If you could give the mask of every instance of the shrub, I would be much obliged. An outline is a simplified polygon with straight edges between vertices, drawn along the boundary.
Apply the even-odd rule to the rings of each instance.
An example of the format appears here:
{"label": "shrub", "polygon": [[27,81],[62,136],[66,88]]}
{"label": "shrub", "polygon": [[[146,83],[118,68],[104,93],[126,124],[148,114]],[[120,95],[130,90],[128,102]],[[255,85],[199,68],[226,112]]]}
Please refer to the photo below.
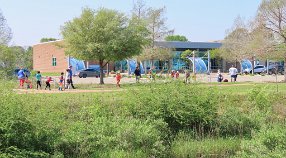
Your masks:
{"label": "shrub", "polygon": [[219,116],[217,120],[217,127],[216,131],[219,135],[224,136],[244,136],[251,137],[251,134],[253,130],[256,130],[260,128],[260,124],[259,120],[254,117],[248,113],[241,111],[238,107],[234,107],[234,105],[232,105],[228,107],[224,107],[225,109],[225,111],[221,114]]}
{"label": "shrub", "polygon": [[253,88],[248,94],[248,99],[253,105],[258,107],[261,110],[267,110],[270,106],[270,97],[266,91],[265,92],[265,87],[259,87],[257,86]]}
{"label": "shrub", "polygon": [[178,131],[185,128],[187,129],[195,127],[204,127],[204,129],[208,129],[214,122],[217,116],[217,109],[218,99],[217,94],[215,89],[202,89],[196,85],[186,85],[180,82],[172,82],[174,83],[159,84],[161,85],[150,84],[149,87],[142,87],[139,91],[135,90],[128,93],[128,99],[122,104],[128,105],[127,109],[129,110],[133,117],[138,118],[145,118],[162,119],[168,124],[169,128],[173,131]]}
{"label": "shrub", "polygon": [[286,135],[285,124],[281,125],[276,125],[265,127],[260,131],[255,133],[253,139],[249,140],[246,140],[242,141],[242,149],[241,151],[237,153],[237,157],[286,157]]}
{"label": "shrub", "polygon": [[240,140],[235,138],[229,138],[225,139],[221,138],[215,139],[217,138],[206,138],[201,140],[197,140],[190,138],[193,136],[188,136],[187,132],[182,134],[178,135],[173,142],[171,148],[171,157],[178,158],[200,157],[230,157],[234,155],[240,148]]}

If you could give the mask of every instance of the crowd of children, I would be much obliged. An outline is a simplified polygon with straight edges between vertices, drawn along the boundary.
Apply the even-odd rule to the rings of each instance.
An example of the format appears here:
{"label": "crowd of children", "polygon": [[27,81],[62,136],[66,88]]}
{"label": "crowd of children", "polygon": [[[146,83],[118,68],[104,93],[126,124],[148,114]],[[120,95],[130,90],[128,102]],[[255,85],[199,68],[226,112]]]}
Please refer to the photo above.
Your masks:
{"label": "crowd of children", "polygon": [[[72,69],[71,65],[69,69],[66,69],[66,75],[64,76],[65,73],[61,71],[58,84],[58,89],[59,91],[63,91],[65,89],[70,89],[70,84],[74,90],[74,87],[72,83],[72,74],[71,67]],[[41,72],[39,71],[37,71],[36,75],[33,77],[35,77],[36,85],[37,90],[42,89],[42,80],[45,80],[46,86],[45,85],[45,90],[51,90],[51,82],[54,82],[56,80],[49,76],[46,76],[46,78],[43,78]],[[26,83],[26,88],[28,89],[32,89],[33,87],[33,83],[30,79],[29,81],[29,75],[24,72],[23,68],[20,68],[20,69],[17,74],[20,84],[19,88],[24,88]]]}
{"label": "crowd of children", "polygon": [[[72,81],[72,74],[71,67],[70,65],[69,69],[66,69],[66,73],[62,72],[60,74],[58,85],[58,91],[62,91],[66,89],[70,89],[70,87],[74,88]],[[24,88],[24,84],[28,85],[27,86],[27,89],[31,89],[33,84],[31,80],[29,80],[28,75],[24,73],[23,69],[21,68],[17,75],[20,82],[20,88]],[[35,76],[36,82],[36,86],[37,90],[42,88],[42,80],[43,78],[40,71],[39,70]],[[47,76],[45,79],[46,87],[45,85],[45,90],[51,90],[51,82],[55,81],[56,80],[51,77]],[[217,77],[217,81],[220,82],[228,82],[228,80],[223,78],[223,76],[220,71],[221,70],[218,70]],[[231,77],[235,79],[233,80],[236,81],[237,75],[236,76],[237,70],[237,69],[232,66],[230,70]],[[179,71],[172,70],[171,73],[171,78],[174,79],[179,79],[180,75]],[[121,72],[117,72],[115,78],[117,87],[120,87],[120,82],[122,77],[120,73]],[[140,77],[141,79],[141,75],[139,67],[136,67],[136,69],[134,73],[136,77],[136,81],[138,84]],[[191,76],[189,71],[185,69],[185,80],[184,78],[185,83],[189,83],[189,80]],[[154,80],[155,80],[156,73],[155,69],[154,71],[150,70],[150,78]]]}

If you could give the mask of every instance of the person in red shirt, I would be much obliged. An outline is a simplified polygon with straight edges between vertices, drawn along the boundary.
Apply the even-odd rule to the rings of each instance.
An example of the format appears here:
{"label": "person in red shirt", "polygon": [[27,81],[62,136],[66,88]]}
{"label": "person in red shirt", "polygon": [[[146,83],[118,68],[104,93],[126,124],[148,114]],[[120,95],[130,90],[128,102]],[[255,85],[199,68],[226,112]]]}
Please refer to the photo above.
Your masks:
{"label": "person in red shirt", "polygon": [[117,86],[120,87],[121,74],[118,72],[116,75]]}
{"label": "person in red shirt", "polygon": [[179,77],[179,72],[178,70],[175,74],[176,79],[180,78]]}
{"label": "person in red shirt", "polygon": [[50,83],[52,81],[53,81],[51,77],[47,77],[46,84],[46,86],[45,91],[48,87],[50,91],[51,90],[50,86],[51,88]]}
{"label": "person in red shirt", "polygon": [[173,69],[171,73],[171,78],[174,78],[175,75],[175,71]]}
{"label": "person in red shirt", "polygon": [[28,78],[27,74],[25,78],[25,82],[27,85],[27,89],[32,89],[32,83]]}

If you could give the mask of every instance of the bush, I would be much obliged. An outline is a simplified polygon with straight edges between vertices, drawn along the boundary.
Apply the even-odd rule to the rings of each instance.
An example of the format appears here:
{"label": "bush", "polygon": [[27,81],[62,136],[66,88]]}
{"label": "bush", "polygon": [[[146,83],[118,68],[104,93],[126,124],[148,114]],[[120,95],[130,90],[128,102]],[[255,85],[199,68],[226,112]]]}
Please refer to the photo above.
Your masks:
{"label": "bush", "polygon": [[169,126],[170,130],[174,131],[178,131],[182,129],[187,129],[191,128],[202,127],[205,129],[209,129],[214,122],[217,116],[217,110],[218,99],[217,94],[215,89],[209,89],[205,90],[196,85],[186,85],[180,82],[172,82],[174,83],[159,84],[161,85],[150,84],[149,87],[142,87],[140,91],[136,90],[128,93],[128,98],[123,104],[128,106],[127,108],[134,118],[141,118],[163,119]]}
{"label": "bush", "polygon": [[234,155],[240,148],[240,140],[236,138],[229,138],[225,139],[221,138],[215,139],[217,138],[206,138],[201,140],[197,140],[192,138],[186,133],[181,134],[176,137],[172,144],[171,149],[171,157],[178,158],[200,157],[230,157]]}
{"label": "bush", "polygon": [[241,151],[237,153],[237,157],[282,157],[286,157],[286,132],[285,124],[281,125],[277,125],[269,126],[264,128],[260,131],[255,133],[253,139],[249,140],[246,140],[242,141],[242,149]]}
{"label": "bush", "polygon": [[253,105],[258,107],[261,110],[268,110],[269,107],[271,107],[270,104],[270,97],[268,93],[267,93],[263,87],[257,87],[257,86],[251,90],[248,94],[248,99]]}
{"label": "bush", "polygon": [[225,111],[221,114],[219,116],[217,120],[217,127],[216,131],[219,135],[224,136],[244,136],[251,137],[251,134],[253,130],[257,130],[260,128],[260,124],[259,120],[254,117],[248,113],[241,111],[238,107],[234,107],[232,104],[230,107],[225,107]]}

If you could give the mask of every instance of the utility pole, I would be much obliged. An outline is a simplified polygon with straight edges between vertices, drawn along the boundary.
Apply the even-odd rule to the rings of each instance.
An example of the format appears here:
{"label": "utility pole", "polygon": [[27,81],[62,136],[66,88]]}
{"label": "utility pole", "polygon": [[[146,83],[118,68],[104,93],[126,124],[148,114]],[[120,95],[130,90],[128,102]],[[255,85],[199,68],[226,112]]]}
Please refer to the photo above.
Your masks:
{"label": "utility pole", "polygon": [[269,73],[269,60],[267,58],[266,63],[266,69],[268,75]]}
{"label": "utility pole", "polygon": [[195,82],[196,80],[196,72],[195,65],[196,67],[195,60],[195,51],[193,51],[193,75]]}
{"label": "utility pole", "polygon": [[208,49],[208,70],[209,78],[209,82],[211,82],[211,65],[210,56],[210,52]]}
{"label": "utility pole", "polygon": [[253,57],[252,72],[252,75],[254,75],[255,62],[256,58],[255,60],[255,54]]}

